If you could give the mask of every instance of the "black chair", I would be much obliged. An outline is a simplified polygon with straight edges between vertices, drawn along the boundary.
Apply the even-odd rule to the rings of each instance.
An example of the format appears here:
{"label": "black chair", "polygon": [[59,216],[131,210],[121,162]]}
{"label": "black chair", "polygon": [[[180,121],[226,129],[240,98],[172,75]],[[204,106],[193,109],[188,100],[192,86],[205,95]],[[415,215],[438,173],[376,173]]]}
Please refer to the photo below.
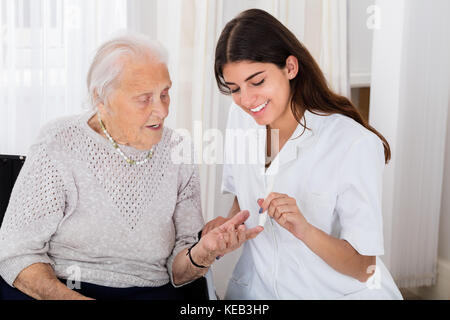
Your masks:
{"label": "black chair", "polygon": [[25,156],[7,155],[0,155],[0,226],[2,223],[3,219],[9,200],[12,189],[25,160]]}
{"label": "black chair", "polygon": [[[9,201],[14,184],[25,160],[25,156],[11,155],[0,155],[0,226],[1,226]],[[182,290],[183,294],[187,299],[194,300],[203,300],[216,299],[215,292],[208,287],[208,283],[206,277],[202,277],[176,290]],[[0,286],[10,286],[3,280],[0,276]],[[2,296],[0,294],[0,300],[3,300]]]}
{"label": "black chair", "polygon": [[[14,184],[21,169],[23,165],[25,160],[25,156],[11,155],[0,155],[0,226],[1,226],[9,201],[10,197]],[[0,287],[9,286],[0,276]],[[0,300],[3,300],[3,298],[0,290]]]}

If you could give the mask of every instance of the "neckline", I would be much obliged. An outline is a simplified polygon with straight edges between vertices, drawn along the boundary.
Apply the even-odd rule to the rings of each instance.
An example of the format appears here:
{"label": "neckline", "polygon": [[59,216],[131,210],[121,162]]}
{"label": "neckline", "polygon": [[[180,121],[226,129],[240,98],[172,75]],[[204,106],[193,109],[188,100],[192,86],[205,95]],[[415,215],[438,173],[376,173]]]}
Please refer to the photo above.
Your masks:
{"label": "neckline", "polygon": [[[88,121],[96,114],[97,110],[90,110],[81,116],[81,125],[85,130],[89,136],[99,143],[116,153],[114,148],[109,140],[101,135],[89,126]],[[151,149],[145,150],[140,150],[133,147],[121,144],[118,144],[119,148],[128,156],[133,156],[144,157],[148,154]],[[155,153],[158,145],[162,141],[164,137],[166,131],[164,126],[163,129],[163,134],[161,140],[152,147]]]}
{"label": "neckline", "polygon": [[[306,110],[305,111],[299,124],[298,123],[296,128],[284,145],[272,160],[267,168],[263,164],[263,171],[265,175],[272,175],[279,169],[274,169],[274,165],[278,168],[286,163],[296,159],[298,155],[298,148],[305,147],[315,140],[313,137],[316,137],[320,127],[320,121],[316,118],[320,116]],[[265,136],[265,147],[267,144],[267,133]],[[266,130],[268,129],[264,126],[258,126]],[[268,152],[264,147],[264,153]],[[307,127],[306,129],[303,125]]]}
{"label": "neckline", "polygon": [[[296,142],[302,142],[308,138],[315,135],[319,129],[317,121],[318,116],[306,109],[300,121],[293,132],[279,152],[280,153],[288,143]],[[258,125],[257,123],[257,127],[258,127],[267,131],[267,127],[264,125]],[[304,124],[306,127],[305,129]],[[266,142],[267,144],[267,139]]]}

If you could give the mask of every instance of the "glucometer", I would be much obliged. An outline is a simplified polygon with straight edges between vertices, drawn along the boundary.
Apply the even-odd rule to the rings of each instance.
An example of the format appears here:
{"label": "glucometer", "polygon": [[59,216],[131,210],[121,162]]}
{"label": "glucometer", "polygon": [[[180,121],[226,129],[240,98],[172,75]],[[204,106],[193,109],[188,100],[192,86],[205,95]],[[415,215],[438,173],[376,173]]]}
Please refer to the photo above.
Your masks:
{"label": "glucometer", "polygon": [[[265,174],[266,188],[265,187],[266,194],[264,200],[267,198],[272,191],[275,179],[275,177],[276,176],[272,175]],[[267,211],[263,212],[261,211],[264,209],[260,208],[259,213],[258,221],[258,225],[264,227],[265,223],[266,223],[268,215]]]}

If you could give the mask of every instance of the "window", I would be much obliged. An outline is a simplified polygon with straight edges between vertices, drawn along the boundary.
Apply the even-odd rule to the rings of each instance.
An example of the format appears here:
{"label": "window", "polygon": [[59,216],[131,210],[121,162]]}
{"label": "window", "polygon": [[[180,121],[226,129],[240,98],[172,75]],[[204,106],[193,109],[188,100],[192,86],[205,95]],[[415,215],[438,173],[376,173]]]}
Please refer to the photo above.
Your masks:
{"label": "window", "polygon": [[0,32],[1,36],[0,51],[0,134],[0,153],[17,153],[24,154],[36,136],[39,129],[43,124],[56,117],[81,111],[86,97],[86,76],[89,65],[97,47],[114,33],[127,27],[127,0],[2,0],[0,6]]}

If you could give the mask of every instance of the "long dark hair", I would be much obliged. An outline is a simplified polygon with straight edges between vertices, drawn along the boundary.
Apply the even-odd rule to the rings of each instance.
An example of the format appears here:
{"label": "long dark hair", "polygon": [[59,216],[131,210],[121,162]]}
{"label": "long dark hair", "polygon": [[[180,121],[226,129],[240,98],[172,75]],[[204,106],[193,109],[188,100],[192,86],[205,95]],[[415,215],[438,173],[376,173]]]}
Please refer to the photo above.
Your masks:
{"label": "long dark hair", "polygon": [[385,156],[385,163],[389,162],[391,155],[390,147],[386,139],[363,118],[358,110],[349,99],[333,92],[329,87],[322,71],[310,53],[295,36],[280,22],[274,17],[265,11],[257,9],[251,9],[243,12],[227,24],[221,34],[216,47],[215,58],[215,76],[220,91],[225,94],[230,94],[230,90],[226,84],[223,75],[223,69],[226,64],[231,62],[250,61],[275,64],[282,69],[286,66],[286,60],[291,55],[297,58],[299,65],[298,75],[290,81],[291,95],[291,109],[296,120],[300,123],[305,110],[321,115],[340,114],[350,117],[374,133],[382,140]]}

